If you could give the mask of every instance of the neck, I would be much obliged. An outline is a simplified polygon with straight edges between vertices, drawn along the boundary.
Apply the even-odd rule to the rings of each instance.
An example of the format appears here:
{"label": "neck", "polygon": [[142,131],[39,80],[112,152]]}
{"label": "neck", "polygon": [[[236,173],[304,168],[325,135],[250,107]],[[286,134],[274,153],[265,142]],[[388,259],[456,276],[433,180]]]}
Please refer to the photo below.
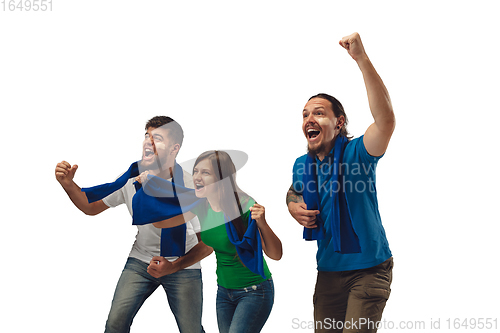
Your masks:
{"label": "neck", "polygon": [[319,153],[316,155],[319,160],[322,161],[323,161],[324,157],[325,159],[326,153]]}
{"label": "neck", "polygon": [[326,147],[316,154],[317,158],[321,161],[328,155],[333,148],[335,144],[335,142],[338,136],[335,136],[333,140],[327,145],[325,146]]}
{"label": "neck", "polygon": [[160,171],[157,175],[159,177],[165,179],[169,179],[173,177],[174,171],[174,162],[171,162],[171,163],[164,165],[163,165],[161,170]]}
{"label": "neck", "polygon": [[220,200],[218,198],[212,197],[207,197],[207,199],[213,211],[218,212],[222,211],[222,209],[220,205]]}

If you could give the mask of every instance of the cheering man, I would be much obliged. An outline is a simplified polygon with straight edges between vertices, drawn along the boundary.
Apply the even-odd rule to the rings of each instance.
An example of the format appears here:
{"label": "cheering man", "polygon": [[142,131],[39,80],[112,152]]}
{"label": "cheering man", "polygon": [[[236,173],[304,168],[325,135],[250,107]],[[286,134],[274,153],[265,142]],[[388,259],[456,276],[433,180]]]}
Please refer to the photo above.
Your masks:
{"label": "cheering man", "polygon": [[287,203],[290,213],[304,228],[304,239],[317,241],[317,280],[313,299],[315,327],[315,332],[375,332],[390,292],[393,261],[378,209],[375,181],[375,171],[377,163],[386,150],[395,127],[395,119],[388,91],[366,54],[358,32],[341,39],[339,43],[357,63],[363,75],[374,123],[370,125],[363,136],[351,140],[346,128],[347,117],[340,102],[328,94],[319,94],[310,98],[303,110],[303,131],[308,143],[308,153],[296,159],[293,170],[293,183],[287,195]]}
{"label": "cheering man", "polygon": [[[163,239],[162,229],[158,229],[151,224],[138,225],[138,232],[125,266],[117,285],[105,329],[105,333],[122,333],[129,332],[133,319],[144,302],[159,286],[163,287],[167,295],[170,307],[175,318],[180,332],[188,332],[197,333],[204,332],[201,321],[202,309],[202,284],[200,260],[214,251],[199,240],[200,225],[196,218],[187,222],[181,238],[181,251],[186,255],[160,257],[162,240],[168,245],[179,239]],[[88,215],[96,215],[111,207],[125,204],[132,215],[133,211],[133,198],[137,189],[134,183],[140,171],[146,170],[159,177],[170,180],[175,173],[179,176],[176,181],[190,188],[194,187],[191,175],[174,162],[183,140],[183,131],[180,125],[169,117],[159,116],[147,121],[142,158],[135,173],[130,172],[130,177],[125,173],[124,185],[102,199],[89,203],[89,193],[83,192],[73,180],[77,167],[65,161],[57,164],[55,171],[56,178],[77,208]]]}

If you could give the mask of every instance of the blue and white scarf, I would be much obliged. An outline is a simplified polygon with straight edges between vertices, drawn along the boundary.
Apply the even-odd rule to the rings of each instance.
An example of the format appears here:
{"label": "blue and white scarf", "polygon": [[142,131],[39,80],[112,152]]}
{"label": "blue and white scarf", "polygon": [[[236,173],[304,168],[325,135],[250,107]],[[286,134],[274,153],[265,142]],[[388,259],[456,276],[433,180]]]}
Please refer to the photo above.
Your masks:
{"label": "blue and white scarf", "polygon": [[[150,177],[145,186],[147,194],[139,182],[135,182],[136,193],[132,199],[133,221],[133,225],[142,225],[160,221],[183,213],[179,201],[177,194],[183,195],[183,202],[186,202],[185,194],[191,189],[184,188],[183,172],[182,168],[175,162],[173,180],[177,181],[177,185],[158,177]],[[186,232],[186,223],[173,228],[165,228],[161,229],[160,255],[165,257],[174,256],[181,256],[185,254]],[[100,200],[123,187],[127,183],[130,178],[135,178],[140,174],[138,166],[139,162],[134,162],[124,174],[118,178],[115,182],[103,184],[88,188],[82,188],[82,190],[87,196],[89,203]],[[163,195],[157,187],[159,183],[164,192]]]}
{"label": "blue and white scarf", "polygon": [[[183,214],[206,200],[197,198],[193,189],[184,187],[183,172],[181,167],[175,162],[173,182],[154,176],[149,176],[143,187],[135,181],[136,192],[132,199],[133,215],[133,225],[143,225],[168,219]],[[235,246],[238,254],[244,265],[254,273],[265,277],[263,263],[262,245],[256,221],[251,219],[250,215],[247,229],[241,241],[232,223],[226,223],[226,231],[229,239]],[[181,256],[185,254],[186,231],[186,223],[172,228],[162,228],[161,234],[160,251],[160,256]],[[139,173],[138,162],[134,162],[125,173],[112,183],[108,183],[88,188],[83,188],[82,191],[86,193],[89,203],[102,199],[124,186],[130,178],[138,177]]]}

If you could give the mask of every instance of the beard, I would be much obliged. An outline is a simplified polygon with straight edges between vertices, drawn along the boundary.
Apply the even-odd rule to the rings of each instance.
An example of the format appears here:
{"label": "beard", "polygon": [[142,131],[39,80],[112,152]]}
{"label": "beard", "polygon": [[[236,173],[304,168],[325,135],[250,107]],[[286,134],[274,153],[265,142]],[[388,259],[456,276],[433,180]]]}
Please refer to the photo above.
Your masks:
{"label": "beard", "polygon": [[333,140],[329,142],[327,141],[322,141],[317,147],[313,148],[309,146],[309,143],[307,146],[307,150],[309,154],[314,154],[315,157],[319,154],[328,155],[333,148],[335,142],[338,135],[337,135],[335,136],[334,136]]}
{"label": "beard", "polygon": [[326,145],[323,143],[321,143],[321,144],[314,148],[312,148],[308,143],[307,148],[307,150],[308,154],[312,154],[312,155],[316,156],[320,153],[324,151],[326,149]]}
{"label": "beard", "polygon": [[162,171],[162,164],[159,157],[157,156],[155,156],[153,160],[149,163],[144,163],[142,160],[139,164],[139,169],[141,173],[145,171],[153,172],[153,175]]}

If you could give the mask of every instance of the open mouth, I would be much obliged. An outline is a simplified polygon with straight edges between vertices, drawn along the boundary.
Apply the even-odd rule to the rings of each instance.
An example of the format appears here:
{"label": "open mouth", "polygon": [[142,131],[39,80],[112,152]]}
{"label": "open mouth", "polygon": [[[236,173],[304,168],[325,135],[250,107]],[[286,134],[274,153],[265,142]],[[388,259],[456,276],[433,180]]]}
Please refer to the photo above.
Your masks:
{"label": "open mouth", "polygon": [[147,159],[149,159],[153,157],[154,156],[154,152],[153,149],[149,148],[146,148],[144,151],[144,157]]}
{"label": "open mouth", "polygon": [[200,190],[205,187],[204,186],[204,185],[199,184],[195,184],[195,185],[196,190]]}
{"label": "open mouth", "polygon": [[320,131],[316,129],[311,128],[306,131],[308,139],[315,139],[318,135],[319,137]]}

